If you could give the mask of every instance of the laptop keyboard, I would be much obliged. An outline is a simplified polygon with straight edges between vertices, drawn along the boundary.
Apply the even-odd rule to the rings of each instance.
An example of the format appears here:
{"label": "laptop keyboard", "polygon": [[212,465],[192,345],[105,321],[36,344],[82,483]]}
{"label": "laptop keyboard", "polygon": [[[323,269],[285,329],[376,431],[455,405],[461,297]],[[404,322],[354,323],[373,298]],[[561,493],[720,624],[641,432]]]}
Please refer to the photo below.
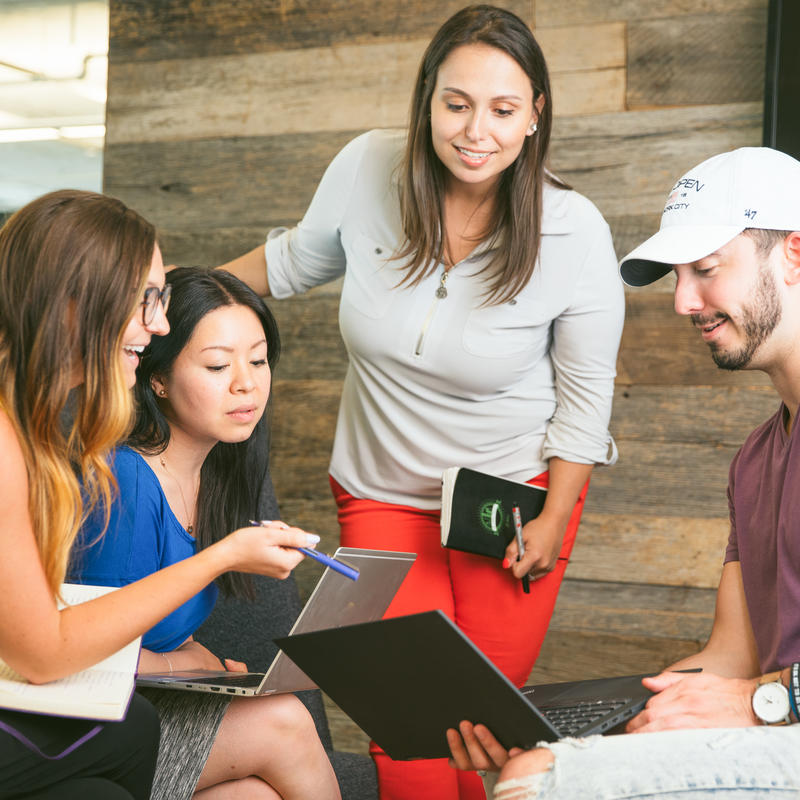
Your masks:
{"label": "laptop keyboard", "polygon": [[572,735],[597,720],[610,714],[628,703],[630,699],[624,698],[615,698],[615,699],[579,702],[569,706],[540,707],[539,710],[554,727],[564,736]]}

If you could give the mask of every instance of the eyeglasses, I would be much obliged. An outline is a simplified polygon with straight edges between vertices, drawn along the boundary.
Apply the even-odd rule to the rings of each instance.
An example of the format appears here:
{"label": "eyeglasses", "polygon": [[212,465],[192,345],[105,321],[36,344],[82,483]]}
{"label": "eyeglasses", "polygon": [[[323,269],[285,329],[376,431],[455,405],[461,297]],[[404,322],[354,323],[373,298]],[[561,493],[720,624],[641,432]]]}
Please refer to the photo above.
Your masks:
{"label": "eyeglasses", "polygon": [[171,284],[167,284],[162,291],[155,287],[149,287],[145,290],[142,305],[143,309],[142,314],[143,325],[147,326],[151,324],[155,318],[159,301],[165,314],[168,310],[172,288]]}

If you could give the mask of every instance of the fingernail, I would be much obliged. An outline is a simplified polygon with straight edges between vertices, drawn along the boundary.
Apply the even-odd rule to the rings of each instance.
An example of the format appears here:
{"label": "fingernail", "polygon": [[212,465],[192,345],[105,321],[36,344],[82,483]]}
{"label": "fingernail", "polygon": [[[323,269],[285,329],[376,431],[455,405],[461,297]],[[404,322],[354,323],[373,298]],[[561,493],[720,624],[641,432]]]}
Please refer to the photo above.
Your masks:
{"label": "fingernail", "polygon": [[502,566],[504,569],[508,569],[510,567],[511,563],[509,558],[505,557],[502,562]]}
{"label": "fingernail", "polygon": [[314,534],[306,534],[308,546],[314,545],[320,542],[320,536]]}

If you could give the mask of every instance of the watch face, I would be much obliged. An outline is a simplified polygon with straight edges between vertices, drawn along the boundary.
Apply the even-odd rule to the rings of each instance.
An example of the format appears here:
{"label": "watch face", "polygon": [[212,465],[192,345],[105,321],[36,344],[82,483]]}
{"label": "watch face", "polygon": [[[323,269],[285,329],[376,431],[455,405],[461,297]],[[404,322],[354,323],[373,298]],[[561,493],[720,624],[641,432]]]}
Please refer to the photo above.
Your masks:
{"label": "watch face", "polygon": [[770,682],[757,687],[752,699],[753,709],[757,717],[765,723],[770,724],[782,721],[788,716],[790,709],[790,703],[787,689],[779,682]]}

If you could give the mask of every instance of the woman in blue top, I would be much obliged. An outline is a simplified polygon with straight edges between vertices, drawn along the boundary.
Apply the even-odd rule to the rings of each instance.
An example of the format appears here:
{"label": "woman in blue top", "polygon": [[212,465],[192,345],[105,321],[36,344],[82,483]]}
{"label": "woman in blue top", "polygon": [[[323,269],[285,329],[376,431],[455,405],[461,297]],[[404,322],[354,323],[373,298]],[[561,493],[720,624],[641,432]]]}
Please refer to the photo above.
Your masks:
{"label": "woman in blue top", "polygon": [[[73,572],[82,582],[122,586],[194,555],[254,517],[259,489],[267,474],[265,448],[258,446],[270,389],[271,371],[280,353],[276,321],[258,296],[227,272],[182,268],[170,272],[167,279],[172,292],[169,312],[170,334],[152,341],[139,366],[136,385],[137,417],[127,445],[116,450],[113,467],[121,492],[112,507],[106,536],[95,542],[104,521],[98,513],[83,527],[83,547],[73,560]],[[337,782],[306,708],[292,695],[232,699],[208,694],[153,690],[147,693],[162,716],[162,743],[152,796],[173,799],[184,797],[209,798],[240,796],[264,798],[339,798]],[[219,588],[213,582],[144,634],[140,673],[195,669],[246,670],[244,664],[226,659],[225,664],[191,636],[213,609]],[[230,572],[216,581],[226,593],[245,597],[250,593],[249,576]],[[198,745],[197,727],[204,729],[203,743]],[[186,746],[188,728],[195,734]]]}

